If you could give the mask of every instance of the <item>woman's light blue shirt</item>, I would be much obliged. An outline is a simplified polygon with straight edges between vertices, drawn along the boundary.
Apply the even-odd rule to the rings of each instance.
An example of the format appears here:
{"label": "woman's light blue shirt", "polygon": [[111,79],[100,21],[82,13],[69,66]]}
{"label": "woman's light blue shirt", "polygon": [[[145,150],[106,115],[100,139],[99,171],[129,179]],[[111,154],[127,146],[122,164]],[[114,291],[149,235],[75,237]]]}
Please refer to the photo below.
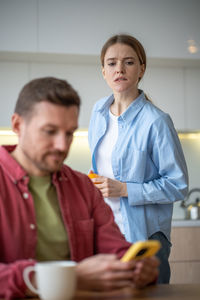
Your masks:
{"label": "woman's light blue shirt", "polygon": [[[187,194],[188,188],[188,178],[187,167],[179,139],[170,116],[159,109],[146,99],[142,91],[138,98],[134,100],[123,114],[118,117],[118,138],[112,152],[112,166],[115,179],[127,183],[128,197],[120,197],[120,203],[124,226],[126,239],[131,242],[147,239],[154,233],[158,231],[162,231],[170,241],[171,222],[173,209],[173,202],[184,199]],[[96,152],[99,143],[106,132],[109,120],[109,108],[114,99],[112,95],[98,101],[95,105],[92,112],[89,129],[89,143],[92,155],[92,167],[94,172],[98,173],[95,160]]]}

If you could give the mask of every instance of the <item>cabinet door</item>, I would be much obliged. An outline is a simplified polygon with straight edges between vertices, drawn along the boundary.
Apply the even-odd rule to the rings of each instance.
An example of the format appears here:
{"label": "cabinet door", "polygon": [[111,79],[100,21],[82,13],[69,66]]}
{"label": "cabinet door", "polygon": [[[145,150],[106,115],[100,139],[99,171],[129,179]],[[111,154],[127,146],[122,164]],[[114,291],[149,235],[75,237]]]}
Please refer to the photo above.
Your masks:
{"label": "cabinet door", "polygon": [[198,227],[177,227],[172,228],[171,237],[172,247],[170,257],[170,261],[176,262],[179,261],[200,261],[200,227],[196,226]]}
{"label": "cabinet door", "polygon": [[192,262],[171,262],[170,264],[171,270],[171,274],[170,283],[173,284],[189,284],[200,283],[200,262],[196,261]]}
{"label": "cabinet door", "polygon": [[188,130],[200,130],[200,88],[199,90],[200,84],[200,68],[187,68],[185,71],[185,83],[186,103],[186,125]]}
{"label": "cabinet door", "polygon": [[169,258],[171,269],[171,276],[170,283],[179,283],[177,284],[186,283],[200,283],[200,227],[177,227],[172,229],[171,237],[172,245],[171,253]]}
{"label": "cabinet door", "polygon": [[24,52],[26,51],[37,52],[37,0],[20,0],[14,1],[8,0],[10,1],[1,1],[0,4],[0,51],[20,51]]}

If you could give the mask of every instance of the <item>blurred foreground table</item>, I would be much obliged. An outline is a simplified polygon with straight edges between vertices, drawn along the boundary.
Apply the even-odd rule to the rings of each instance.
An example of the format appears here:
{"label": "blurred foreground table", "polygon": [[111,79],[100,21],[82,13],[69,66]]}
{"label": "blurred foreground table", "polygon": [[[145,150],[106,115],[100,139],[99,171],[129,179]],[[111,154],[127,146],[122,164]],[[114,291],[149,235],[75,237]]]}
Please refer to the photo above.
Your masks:
{"label": "blurred foreground table", "polygon": [[129,288],[124,289],[120,290],[116,290],[111,292],[92,292],[78,291],[73,299],[74,300],[83,300],[98,299],[107,300],[112,299],[141,300],[139,299],[148,300],[154,300],[152,299],[159,300],[165,299],[172,300],[200,300],[200,284],[174,284],[164,285],[160,285],[150,286],[140,290]]}
{"label": "blurred foreground table", "polygon": [[[116,290],[109,292],[95,292],[77,291],[75,297],[71,300],[109,300],[113,299],[118,300],[116,299],[135,300],[160,300],[164,299],[173,300],[200,300],[200,284],[167,284],[165,285],[160,285],[150,286],[139,290],[131,288]],[[26,298],[25,300],[38,300],[38,298]]]}

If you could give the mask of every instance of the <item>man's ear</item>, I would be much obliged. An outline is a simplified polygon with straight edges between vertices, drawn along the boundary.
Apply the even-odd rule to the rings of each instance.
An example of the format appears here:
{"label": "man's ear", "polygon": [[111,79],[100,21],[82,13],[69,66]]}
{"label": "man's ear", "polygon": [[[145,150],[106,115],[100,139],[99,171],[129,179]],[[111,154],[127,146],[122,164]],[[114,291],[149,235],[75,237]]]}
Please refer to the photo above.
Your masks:
{"label": "man's ear", "polygon": [[15,113],[12,116],[11,122],[12,126],[12,130],[19,136],[20,135],[21,127],[23,120],[23,119],[19,114]]}

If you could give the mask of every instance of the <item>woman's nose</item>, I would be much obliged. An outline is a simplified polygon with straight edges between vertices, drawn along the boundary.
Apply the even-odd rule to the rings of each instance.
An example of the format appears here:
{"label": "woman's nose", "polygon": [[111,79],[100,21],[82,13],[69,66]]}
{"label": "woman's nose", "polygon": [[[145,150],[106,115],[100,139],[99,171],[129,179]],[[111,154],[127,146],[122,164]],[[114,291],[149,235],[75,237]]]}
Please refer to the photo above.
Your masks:
{"label": "woman's nose", "polygon": [[117,73],[124,73],[124,66],[122,62],[119,62],[117,65]]}

